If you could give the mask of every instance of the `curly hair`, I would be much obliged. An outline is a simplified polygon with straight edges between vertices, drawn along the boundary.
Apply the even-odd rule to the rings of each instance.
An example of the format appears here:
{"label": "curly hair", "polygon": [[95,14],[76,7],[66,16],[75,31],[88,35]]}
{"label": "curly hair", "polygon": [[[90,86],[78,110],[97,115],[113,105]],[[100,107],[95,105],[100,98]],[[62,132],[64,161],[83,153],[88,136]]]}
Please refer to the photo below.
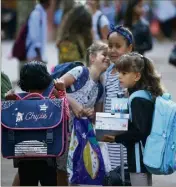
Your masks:
{"label": "curly hair", "polygon": [[48,72],[47,69],[46,65],[44,63],[37,61],[33,61],[25,64],[24,65],[21,70],[20,73],[20,79],[18,83],[19,87],[24,91],[28,92],[32,90],[39,90],[43,91],[44,90],[51,84],[52,80],[52,78]]}
{"label": "curly hair", "polygon": [[141,74],[141,78],[140,79],[137,83],[136,85],[137,89],[141,89],[149,91],[152,95],[154,99],[159,96],[161,96],[164,92],[164,90],[162,86],[160,81],[160,77],[158,73],[157,73],[151,60],[143,56],[138,53],[134,52],[131,53],[123,55],[117,60],[115,64],[116,68],[119,72],[138,72]]}

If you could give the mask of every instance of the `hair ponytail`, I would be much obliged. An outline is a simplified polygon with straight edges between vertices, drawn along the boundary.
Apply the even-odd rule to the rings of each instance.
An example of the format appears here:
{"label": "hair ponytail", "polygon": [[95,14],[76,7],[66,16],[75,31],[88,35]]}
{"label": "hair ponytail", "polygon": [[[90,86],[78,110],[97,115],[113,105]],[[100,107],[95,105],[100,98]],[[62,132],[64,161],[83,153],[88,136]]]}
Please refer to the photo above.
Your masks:
{"label": "hair ponytail", "polygon": [[155,69],[153,64],[151,60],[143,56],[142,57],[144,64],[143,72],[141,74],[141,78],[140,82],[142,83],[143,87],[149,91],[150,91],[154,98],[158,97],[156,96],[161,96],[163,94],[164,90],[160,82],[161,77],[157,72]]}

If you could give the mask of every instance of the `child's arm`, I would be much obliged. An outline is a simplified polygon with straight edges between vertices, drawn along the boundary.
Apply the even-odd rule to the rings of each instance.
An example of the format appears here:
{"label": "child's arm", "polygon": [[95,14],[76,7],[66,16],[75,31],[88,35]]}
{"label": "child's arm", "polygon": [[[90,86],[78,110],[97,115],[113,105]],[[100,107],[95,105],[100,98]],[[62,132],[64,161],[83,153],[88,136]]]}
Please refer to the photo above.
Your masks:
{"label": "child's arm", "polygon": [[82,66],[78,66],[74,68],[65,74],[61,77],[60,76],[60,80],[64,82],[66,88],[67,88],[74,84],[75,81],[81,76],[83,69],[83,67]]}
{"label": "child's arm", "polygon": [[65,87],[66,88],[72,85],[76,80],[77,77],[78,79],[79,73],[79,72],[81,68],[77,68],[77,70],[74,70],[75,68],[73,70],[73,76],[72,74],[72,70],[68,73],[67,73],[59,79],[54,80],[55,86],[58,91],[58,95],[60,99],[61,98],[64,90],[65,96],[67,96],[68,102],[68,103],[70,106],[72,110],[76,117],[80,118],[81,117],[85,114],[83,106],[78,103],[75,99],[71,97],[68,94],[66,95]]}

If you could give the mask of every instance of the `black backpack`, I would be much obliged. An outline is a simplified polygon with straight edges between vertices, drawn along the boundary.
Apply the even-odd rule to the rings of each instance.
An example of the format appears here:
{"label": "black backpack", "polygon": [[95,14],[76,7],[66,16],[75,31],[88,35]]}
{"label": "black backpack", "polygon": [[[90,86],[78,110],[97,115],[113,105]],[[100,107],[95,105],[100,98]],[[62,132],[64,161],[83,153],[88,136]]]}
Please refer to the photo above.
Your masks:
{"label": "black backpack", "polygon": [[[114,170],[113,170],[106,174],[106,175],[103,182],[103,186],[131,186],[130,177],[130,175],[128,169],[124,169],[124,172],[125,182],[122,181],[121,170],[121,166],[116,167]],[[126,166],[128,165],[123,165]]]}

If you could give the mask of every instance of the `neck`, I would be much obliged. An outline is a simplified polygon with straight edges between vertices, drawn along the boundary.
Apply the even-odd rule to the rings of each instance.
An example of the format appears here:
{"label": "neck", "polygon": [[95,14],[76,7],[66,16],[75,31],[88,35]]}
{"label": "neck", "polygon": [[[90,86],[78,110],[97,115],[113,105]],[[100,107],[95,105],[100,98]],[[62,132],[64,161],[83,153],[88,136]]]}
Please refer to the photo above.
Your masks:
{"label": "neck", "polygon": [[97,8],[92,8],[91,12],[92,10],[92,14],[94,14],[97,10]]}
{"label": "neck", "polygon": [[93,80],[96,82],[100,79],[100,75],[102,72],[93,66],[92,66],[88,68],[90,69],[89,70],[90,76],[92,79]]}

